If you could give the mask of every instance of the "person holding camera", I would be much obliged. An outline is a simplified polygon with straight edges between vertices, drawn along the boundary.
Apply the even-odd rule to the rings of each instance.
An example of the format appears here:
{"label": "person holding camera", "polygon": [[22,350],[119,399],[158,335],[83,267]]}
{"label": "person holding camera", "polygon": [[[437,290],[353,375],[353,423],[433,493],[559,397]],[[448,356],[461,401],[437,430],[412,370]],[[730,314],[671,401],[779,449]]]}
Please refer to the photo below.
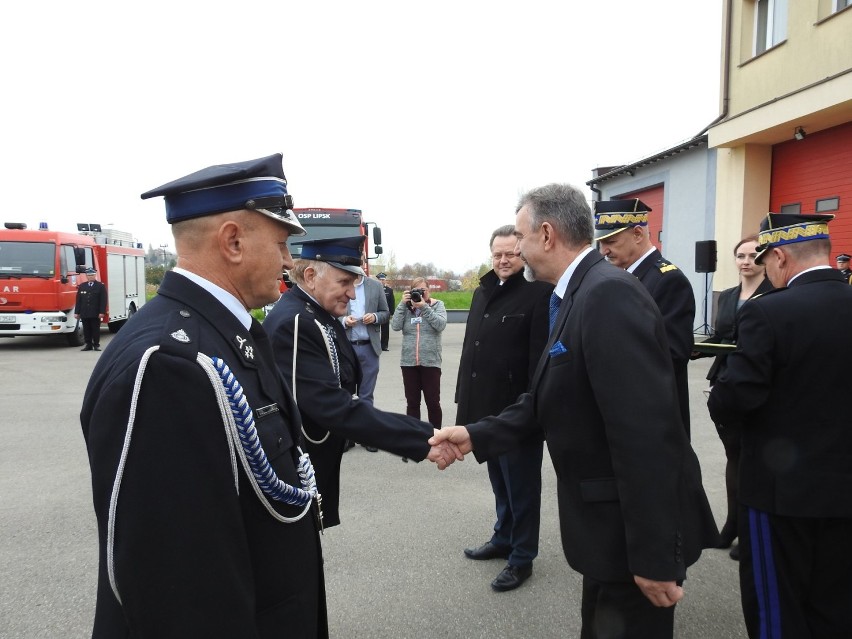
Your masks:
{"label": "person holding camera", "polygon": [[443,302],[431,298],[425,277],[418,277],[413,280],[410,290],[404,292],[391,320],[391,328],[395,331],[402,331],[403,336],[400,361],[407,407],[406,414],[420,419],[421,392],[426,405],[429,423],[435,428],[441,429],[442,411],[440,404],[441,352],[441,334],[446,327],[447,315]]}

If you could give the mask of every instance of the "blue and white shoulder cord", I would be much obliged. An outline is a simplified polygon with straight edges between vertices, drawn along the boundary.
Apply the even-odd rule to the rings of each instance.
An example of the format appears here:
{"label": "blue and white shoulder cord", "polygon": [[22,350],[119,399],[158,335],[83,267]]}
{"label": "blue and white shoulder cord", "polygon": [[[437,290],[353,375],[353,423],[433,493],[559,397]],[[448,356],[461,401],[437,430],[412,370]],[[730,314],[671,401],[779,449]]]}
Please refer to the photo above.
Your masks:
{"label": "blue and white shoulder cord", "polygon": [[[229,447],[235,490],[239,494],[239,479],[236,459],[238,456],[251,485],[263,505],[275,519],[284,523],[294,523],[300,520],[309,512],[313,499],[317,500],[321,524],[321,496],[318,492],[313,468],[308,455],[299,449],[298,472],[303,488],[294,487],[279,479],[270,465],[257,436],[253,414],[240,384],[223,360],[198,353],[196,361],[206,373],[216,394],[225,429],[226,439]],[[111,588],[117,600],[121,603],[115,577],[114,558],[115,524],[118,498],[124,469],[129,451],[137,404],[143,376],[150,357],[160,346],[155,346],[147,349],[141,360],[135,380],[126,433],[111,496],[107,534],[107,548],[108,574]],[[293,518],[278,514],[264,496],[291,505],[304,507],[301,513]]]}

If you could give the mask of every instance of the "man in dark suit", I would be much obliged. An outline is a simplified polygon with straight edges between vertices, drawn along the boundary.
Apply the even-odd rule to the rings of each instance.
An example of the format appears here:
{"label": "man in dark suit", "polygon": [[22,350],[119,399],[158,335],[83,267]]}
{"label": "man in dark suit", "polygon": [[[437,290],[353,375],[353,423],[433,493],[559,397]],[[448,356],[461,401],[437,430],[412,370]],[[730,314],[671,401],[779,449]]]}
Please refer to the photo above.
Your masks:
{"label": "man in dark suit", "polygon": [[100,565],[93,637],[278,637],[284,635],[306,639],[328,636],[314,473],[298,448],[300,416],[275,366],[268,339],[249,311],[277,299],[283,269],[293,266],[286,243],[290,234],[305,234],[292,211],[279,154],[256,160],[209,167],[141,195],[145,198],[164,196],[178,257],[176,269],[167,273],[157,295],[118,333],[96,365],[84,397],[81,420],[91,468],[94,505],[98,523]]}
{"label": "man in dark suit", "polygon": [[693,323],[695,318],[695,299],[689,280],[678,267],[666,260],[651,242],[648,227],[648,213],[652,210],[637,198],[595,202],[595,240],[600,243],[600,251],[611,263],[632,273],[641,281],[656,303],[663,317],[676,380],[681,418],[688,436],[690,431],[688,376],[687,366],[694,347]]}
{"label": "man in dark suit", "polygon": [[737,346],[709,395],[708,406],[714,422],[742,428],[739,497],[742,507],[739,519],[741,596],[749,637],[819,638],[852,636],[852,483],[852,429],[849,425],[852,402],[845,380],[845,354],[852,351],[852,291],[839,271],[831,269],[828,224],[833,215],[790,215],[769,213],[760,226],[757,263],[765,264],[767,276],[777,288],[744,304],[737,317]]}
{"label": "man in dark suit", "polygon": [[289,273],[296,285],[279,300],[264,321],[264,328],[271,338],[278,367],[288,381],[302,417],[305,446],[316,468],[318,486],[323,498],[324,526],[329,527],[339,524],[340,465],[346,439],[412,459],[437,461],[440,456],[426,443],[434,430],[430,424],[408,416],[380,411],[356,394],[361,374],[358,358],[339,319],[346,314],[349,303],[355,297],[354,286],[356,278],[364,274],[360,266],[363,237],[302,241],[302,254]]}
{"label": "man in dark suit", "polygon": [[515,234],[527,277],[556,285],[551,301],[552,329],[531,383],[531,389],[498,416],[484,418],[473,424],[442,429],[431,441],[450,440],[464,453],[472,449],[479,461],[497,456],[525,442],[545,436],[556,473],[563,549],[569,564],[583,575],[582,638],[672,637],[674,604],[683,596],[681,582],[703,548],[715,545],[718,533],[701,482],[700,467],[680,422],[674,377],[662,317],[652,298],[635,277],[607,263],[592,247],[593,227],[591,213],[582,191],[567,185],[551,184],[522,195],[516,217]]}
{"label": "man in dark suit", "polygon": [[[388,286],[386,282],[387,275],[383,272],[380,272],[376,277],[381,282],[383,291],[385,296],[388,309],[396,309],[395,295],[392,287]],[[389,323],[381,324],[381,347],[382,351],[389,351],[389,336],[390,330]]]}
{"label": "man in dark suit", "polygon": [[[507,225],[494,230],[490,240],[493,269],[480,279],[480,285],[474,292],[466,327],[459,368],[455,399],[458,405],[456,424],[466,424],[487,416],[498,414],[529,389],[529,382],[547,339],[549,299],[553,286],[544,282],[526,282],[523,275],[523,262],[515,251],[514,225]],[[489,476],[495,496],[497,519],[491,539],[480,547],[464,549],[465,556],[474,560],[506,558],[508,563],[490,586],[497,591],[507,591],[519,587],[532,573],[532,563],[538,552],[541,494],[541,468],[544,442],[536,439],[487,462]]]}
{"label": "man in dark suit", "polygon": [[87,280],[78,286],[75,304],[75,318],[82,323],[84,335],[85,345],[82,351],[100,351],[100,329],[102,320],[106,321],[107,292],[104,284],[96,279],[97,271],[93,268],[87,268],[86,273]]}

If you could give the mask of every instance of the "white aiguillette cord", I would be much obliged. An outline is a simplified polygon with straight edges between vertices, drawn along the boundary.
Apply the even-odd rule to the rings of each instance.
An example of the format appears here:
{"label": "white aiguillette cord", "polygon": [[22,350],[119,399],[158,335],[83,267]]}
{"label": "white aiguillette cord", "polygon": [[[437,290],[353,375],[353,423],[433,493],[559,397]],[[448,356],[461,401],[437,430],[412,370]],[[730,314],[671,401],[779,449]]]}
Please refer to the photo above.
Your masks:
{"label": "white aiguillette cord", "polygon": [[[316,319],[313,320],[319,329],[327,350],[329,360],[338,382],[338,387],[341,387],[340,376],[340,370],[336,347],[334,344],[333,339],[328,333],[329,329]],[[299,325],[299,314],[296,314],[294,322],[294,343],[293,350],[292,377],[291,384],[293,397],[298,406],[296,376],[298,347]],[[319,440],[312,439],[307,433],[303,424],[301,431],[308,442],[317,445],[324,443],[330,437],[330,431],[327,431],[325,435]]]}

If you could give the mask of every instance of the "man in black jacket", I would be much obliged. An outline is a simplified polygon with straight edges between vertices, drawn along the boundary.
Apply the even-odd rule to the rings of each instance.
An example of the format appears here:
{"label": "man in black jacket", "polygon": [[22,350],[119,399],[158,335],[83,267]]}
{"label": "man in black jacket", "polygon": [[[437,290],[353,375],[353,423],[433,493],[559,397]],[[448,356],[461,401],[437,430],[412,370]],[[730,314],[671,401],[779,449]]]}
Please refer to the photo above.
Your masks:
{"label": "man in black jacket", "polygon": [[[529,381],[547,339],[549,297],[553,287],[545,282],[527,282],[523,275],[523,263],[515,249],[514,225],[506,225],[492,232],[490,243],[493,270],[483,276],[473,296],[463,343],[455,399],[458,405],[456,424],[467,424],[486,416],[498,414],[529,388]],[[532,573],[532,563],[538,552],[541,494],[541,468],[544,441],[536,439],[487,462],[488,471],[495,497],[497,518],[491,539],[479,548],[465,548],[465,555],[472,559],[508,558],[508,563],[490,586],[497,591],[507,591],[519,587]]]}
{"label": "man in black jacket", "polygon": [[[383,272],[380,272],[376,277],[381,283],[386,300],[388,309],[396,309],[395,295],[392,287],[388,286],[386,282],[387,275]],[[381,324],[381,347],[382,351],[389,351],[389,335],[390,331],[389,322]]]}
{"label": "man in black jacket", "polygon": [[676,380],[681,419],[688,436],[690,432],[690,420],[687,366],[694,347],[693,323],[695,318],[695,299],[689,280],[678,267],[666,260],[651,242],[648,227],[648,215],[652,209],[636,198],[595,202],[595,240],[600,243],[600,252],[613,264],[635,275],[650,293],[663,316]]}
{"label": "man in black jacket", "polygon": [[305,233],[293,213],[279,154],[255,160],[209,167],[143,194],[143,198],[163,196],[178,255],[176,268],[166,275],[158,294],[117,334],[96,365],[84,397],[81,420],[91,468],[94,506],[98,521],[100,566],[93,638],[124,637],[297,637],[305,639],[328,636],[314,473],[299,451],[300,416],[275,366],[267,336],[248,311],[277,299],[283,269],[293,266],[286,243],[289,235]]}
{"label": "man in black jacket", "polygon": [[106,321],[107,292],[104,284],[96,279],[97,270],[89,267],[86,271],[87,280],[78,286],[75,304],[75,318],[82,323],[84,335],[85,345],[82,351],[100,351],[100,329],[102,320]]}
{"label": "man in black jacket", "polygon": [[737,317],[737,346],[709,395],[708,406],[713,422],[741,427],[741,460],[739,482],[740,585],[745,621],[750,637],[852,637],[852,461],[852,429],[849,424],[852,402],[845,380],[844,354],[852,352],[852,291],[841,273],[831,268],[828,223],[834,215],[768,214],[761,225],[756,262],[765,264],[767,276],[777,288],[744,304]]}

